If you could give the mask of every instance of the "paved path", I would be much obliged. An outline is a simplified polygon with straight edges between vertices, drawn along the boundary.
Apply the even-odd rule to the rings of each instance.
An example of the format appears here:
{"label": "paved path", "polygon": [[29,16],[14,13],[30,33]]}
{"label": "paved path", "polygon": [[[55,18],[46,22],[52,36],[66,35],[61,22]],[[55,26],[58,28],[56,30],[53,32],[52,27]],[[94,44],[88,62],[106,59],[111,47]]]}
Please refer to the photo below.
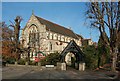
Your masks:
{"label": "paved path", "polygon": [[111,79],[111,77],[109,77],[105,74],[107,73],[101,72],[95,72],[87,71],[81,72],[77,70],[73,69],[69,69],[65,71],[56,70],[52,69],[43,69],[36,67],[24,67],[20,66],[22,67],[18,66],[20,67],[16,66],[11,66],[7,67],[4,67],[2,71],[2,78],[5,79]]}

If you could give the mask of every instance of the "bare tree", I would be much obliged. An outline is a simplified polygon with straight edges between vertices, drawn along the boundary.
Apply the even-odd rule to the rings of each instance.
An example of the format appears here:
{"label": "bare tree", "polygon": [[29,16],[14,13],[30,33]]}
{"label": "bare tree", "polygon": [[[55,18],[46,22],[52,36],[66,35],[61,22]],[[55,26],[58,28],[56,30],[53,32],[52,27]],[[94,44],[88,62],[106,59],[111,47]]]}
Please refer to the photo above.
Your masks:
{"label": "bare tree", "polygon": [[117,56],[118,44],[118,34],[120,31],[120,8],[119,10],[120,6],[120,2],[91,2],[87,5],[89,5],[88,9],[86,13],[88,18],[89,18],[91,22],[91,26],[98,28],[100,33],[101,38],[103,42],[102,42],[106,47],[110,48],[110,53],[112,57],[112,70],[115,71],[116,65]]}
{"label": "bare tree", "polygon": [[14,28],[14,34],[15,46],[16,52],[15,50],[16,54],[16,59],[17,61],[20,57],[19,50],[20,49],[19,46],[20,46],[19,42],[19,38],[20,28],[20,24],[22,20],[23,19],[19,16],[18,16],[14,19],[14,23],[13,24],[10,20],[11,24],[10,26]]}
{"label": "bare tree", "polygon": [[13,39],[13,30],[8,27],[5,22],[2,22],[1,24],[0,22],[1,26],[0,27],[2,31],[2,41],[9,41],[13,42],[12,37]]}
{"label": "bare tree", "polygon": [[0,28],[2,31],[2,35],[1,33],[2,37],[1,41],[2,43],[2,55],[6,57],[10,57],[15,55],[13,53],[14,51],[14,47],[15,43],[13,39],[14,34],[12,29],[11,29],[7,26],[5,22],[1,22],[0,24]]}

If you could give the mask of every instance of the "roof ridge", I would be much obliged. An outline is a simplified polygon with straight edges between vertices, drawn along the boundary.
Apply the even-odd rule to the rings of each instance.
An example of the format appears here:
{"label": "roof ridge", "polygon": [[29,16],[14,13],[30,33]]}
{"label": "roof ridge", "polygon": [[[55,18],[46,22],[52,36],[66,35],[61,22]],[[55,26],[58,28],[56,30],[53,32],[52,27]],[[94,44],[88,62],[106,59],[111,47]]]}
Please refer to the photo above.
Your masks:
{"label": "roof ridge", "polygon": [[48,20],[35,15],[35,17],[37,17],[49,22],[62,27],[63,28],[67,29],[71,31],[73,31],[71,29],[67,28],[56,23],[52,22]]}
{"label": "roof ridge", "polygon": [[71,30],[75,36],[79,39],[79,38],[76,34],[76,32],[75,34],[73,30]]}
{"label": "roof ridge", "polygon": [[38,20],[40,23],[46,25],[46,30],[49,30],[53,32],[58,33],[62,35],[65,35],[76,39],[80,39],[75,35],[77,33],[75,33],[70,29],[55,23],[45,19],[37,16],[35,15],[34,15]]}
{"label": "roof ridge", "polygon": [[77,36],[83,38],[83,36],[79,34],[76,33]]}

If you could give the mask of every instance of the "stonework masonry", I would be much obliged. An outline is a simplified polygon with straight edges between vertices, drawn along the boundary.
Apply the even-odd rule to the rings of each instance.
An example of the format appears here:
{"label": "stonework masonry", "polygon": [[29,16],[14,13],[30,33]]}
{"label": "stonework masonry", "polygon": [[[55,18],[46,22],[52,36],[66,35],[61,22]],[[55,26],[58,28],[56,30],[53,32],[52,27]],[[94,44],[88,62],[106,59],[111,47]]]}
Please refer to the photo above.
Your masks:
{"label": "stonework masonry", "polygon": [[[78,44],[76,45],[82,46],[82,38],[83,40],[82,36],[79,35],[75,33],[70,29],[64,27],[56,24],[54,23],[39,17],[34,15],[35,14],[32,14],[26,25],[22,31],[22,35],[20,41],[21,39],[21,44],[22,44],[24,48],[28,48],[32,49],[30,51],[30,57],[35,57],[33,56],[37,53],[36,52],[40,51],[47,55],[48,54],[56,52],[60,52],[63,51],[63,50],[71,40],[73,40]],[[22,53],[22,56],[20,57],[25,57]]]}

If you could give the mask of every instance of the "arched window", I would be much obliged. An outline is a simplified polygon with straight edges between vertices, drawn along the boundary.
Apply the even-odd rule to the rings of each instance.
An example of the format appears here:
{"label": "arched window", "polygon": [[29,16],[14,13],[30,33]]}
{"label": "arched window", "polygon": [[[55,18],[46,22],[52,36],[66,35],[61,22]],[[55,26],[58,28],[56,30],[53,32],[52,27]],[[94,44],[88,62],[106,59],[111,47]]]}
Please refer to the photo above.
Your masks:
{"label": "arched window", "polygon": [[47,31],[46,35],[47,33],[46,39],[49,39],[49,33]]}
{"label": "arched window", "polygon": [[29,28],[29,32],[30,30],[29,35],[29,43],[30,47],[39,46],[39,33],[36,25],[32,24]]}
{"label": "arched window", "polygon": [[65,42],[67,42],[67,37],[65,37]]}
{"label": "arched window", "polygon": [[50,50],[52,50],[52,43],[50,41]]}
{"label": "arched window", "polygon": [[53,38],[56,40],[57,38],[57,33],[56,35],[55,33]]}
{"label": "arched window", "polygon": [[59,34],[58,36],[58,40],[60,40],[61,39]]}
{"label": "arched window", "polygon": [[64,41],[65,40],[63,35],[62,37],[61,35],[61,41]]}

